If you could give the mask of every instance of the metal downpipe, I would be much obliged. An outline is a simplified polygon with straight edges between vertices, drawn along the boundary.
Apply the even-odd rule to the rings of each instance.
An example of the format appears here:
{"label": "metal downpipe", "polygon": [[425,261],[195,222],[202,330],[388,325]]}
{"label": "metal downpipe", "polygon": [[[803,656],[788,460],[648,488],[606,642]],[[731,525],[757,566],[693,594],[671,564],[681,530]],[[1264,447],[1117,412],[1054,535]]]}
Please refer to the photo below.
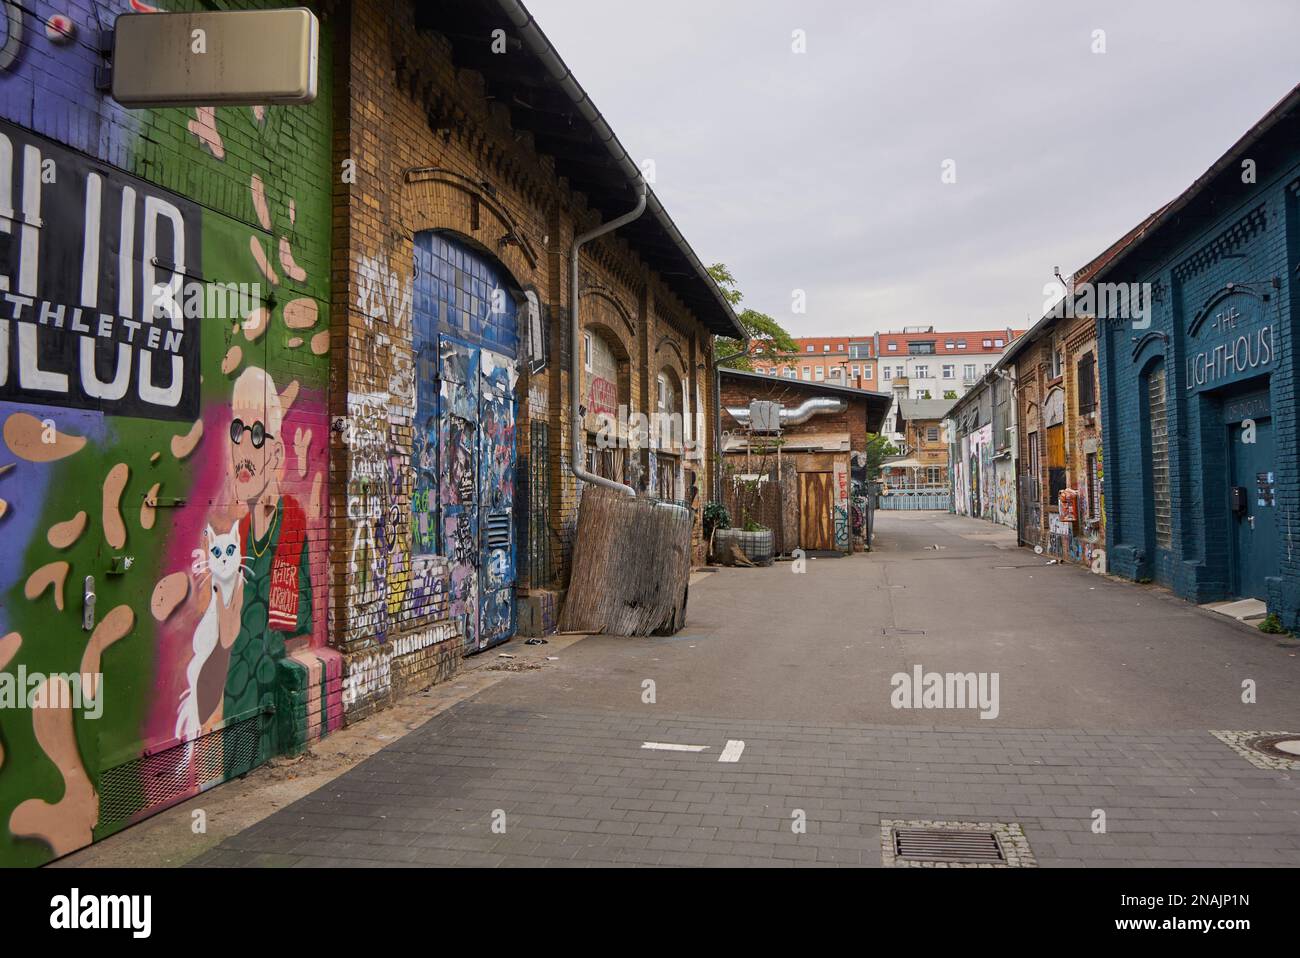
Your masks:
{"label": "metal downpipe", "polygon": [[581,248],[588,242],[614,231],[641,216],[646,208],[648,187],[642,177],[639,181],[639,197],[634,209],[575,238],[572,249],[570,286],[571,318],[571,351],[570,388],[572,437],[569,464],[571,471],[579,480],[623,492],[630,496],[636,496],[635,490],[631,486],[590,473],[581,465],[585,443],[581,410],[582,360],[582,339],[580,323],[579,267]]}

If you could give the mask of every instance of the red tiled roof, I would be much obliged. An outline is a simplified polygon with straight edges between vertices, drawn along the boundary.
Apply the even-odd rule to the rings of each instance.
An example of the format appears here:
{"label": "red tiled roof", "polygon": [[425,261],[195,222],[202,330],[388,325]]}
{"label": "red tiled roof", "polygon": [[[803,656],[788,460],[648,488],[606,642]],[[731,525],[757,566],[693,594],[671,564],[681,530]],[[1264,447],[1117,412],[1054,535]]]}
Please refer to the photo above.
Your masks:
{"label": "red tiled roof", "polygon": [[[936,331],[932,333],[880,333],[880,358],[907,355],[907,344],[918,342],[934,342],[934,355],[968,355],[972,353],[987,352],[1003,349],[1024,331],[1004,328],[993,330],[974,330]],[[988,340],[992,343],[999,339],[1003,341],[1001,348],[995,345],[983,346],[983,341]],[[887,349],[890,343],[896,344],[899,348],[892,352]],[[960,342],[966,342],[966,348],[957,348]],[[948,348],[948,342],[953,343],[953,348]]]}
{"label": "red tiled roof", "polygon": [[[935,347],[934,355],[968,355],[972,353],[997,351],[1003,348],[1026,330],[1004,329],[978,330],[938,331],[930,333],[887,333],[831,337],[794,337],[799,350],[795,353],[754,352],[750,354],[776,361],[788,362],[797,359],[811,360],[817,356],[825,360],[836,358],[850,361],[849,348],[851,344],[868,344],[872,350],[871,355],[857,359],[874,359],[905,355],[907,343],[933,340]],[[993,341],[1003,339],[1003,347],[983,347],[984,339]],[[878,334],[881,353],[876,356],[874,339]],[[965,340],[966,349],[956,348],[956,342]],[[887,351],[890,342],[900,347],[893,352]],[[954,342],[953,348],[948,350],[946,342]],[[814,350],[808,351],[810,344]]]}

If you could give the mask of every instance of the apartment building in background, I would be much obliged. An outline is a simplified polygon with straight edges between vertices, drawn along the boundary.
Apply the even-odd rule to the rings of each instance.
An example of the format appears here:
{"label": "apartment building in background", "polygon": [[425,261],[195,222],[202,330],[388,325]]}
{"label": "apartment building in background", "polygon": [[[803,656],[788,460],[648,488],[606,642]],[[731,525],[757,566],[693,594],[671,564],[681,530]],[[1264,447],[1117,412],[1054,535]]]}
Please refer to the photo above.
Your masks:
{"label": "apartment building in background", "polygon": [[957,400],[991,370],[1011,342],[1025,330],[1005,329],[944,332],[929,326],[905,326],[901,332],[886,332],[856,336],[795,338],[798,351],[774,353],[757,344],[751,357],[756,373],[891,394],[896,398],[882,430],[898,446],[903,439],[898,403],[900,399],[929,400]]}
{"label": "apartment building in background", "polygon": [[933,326],[907,326],[900,332],[877,333],[873,341],[877,362],[878,390],[892,393],[895,399],[883,431],[897,446],[903,439],[899,410],[900,400],[957,400],[990,370],[1013,340],[1025,331],[1009,328],[986,330],[939,331]]}
{"label": "apartment building in background", "polygon": [[793,353],[781,353],[765,352],[765,347],[756,344],[752,357],[753,369],[759,373],[810,382],[875,391],[885,391],[879,384],[875,360],[876,350],[874,335],[854,337],[811,337],[795,339],[798,349]]}

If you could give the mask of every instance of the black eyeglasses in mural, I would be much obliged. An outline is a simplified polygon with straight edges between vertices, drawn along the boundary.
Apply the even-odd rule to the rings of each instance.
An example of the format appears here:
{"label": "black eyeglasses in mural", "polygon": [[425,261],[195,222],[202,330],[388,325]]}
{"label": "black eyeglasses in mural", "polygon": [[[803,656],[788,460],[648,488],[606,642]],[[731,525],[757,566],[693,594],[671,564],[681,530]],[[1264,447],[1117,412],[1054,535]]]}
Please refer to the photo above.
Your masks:
{"label": "black eyeglasses in mural", "polygon": [[261,449],[266,440],[275,438],[274,436],[266,432],[264,424],[260,421],[256,421],[247,427],[242,420],[236,418],[231,423],[230,432],[231,442],[237,445],[241,443],[244,431],[248,431],[251,435],[251,441],[254,448]]}

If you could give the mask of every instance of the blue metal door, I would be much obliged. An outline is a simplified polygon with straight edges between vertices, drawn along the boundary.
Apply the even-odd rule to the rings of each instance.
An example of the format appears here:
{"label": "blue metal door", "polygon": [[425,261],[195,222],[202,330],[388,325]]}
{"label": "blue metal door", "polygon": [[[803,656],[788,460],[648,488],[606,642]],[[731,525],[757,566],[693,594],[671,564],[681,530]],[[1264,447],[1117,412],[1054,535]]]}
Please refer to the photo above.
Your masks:
{"label": "blue metal door", "polygon": [[466,652],[479,649],[478,632],[480,486],[479,396],[478,349],[448,337],[439,336],[439,370],[438,437],[439,457],[438,495],[440,512],[442,554],[447,557],[449,565],[448,614],[454,617],[463,617]]}
{"label": "blue metal door", "polygon": [[516,548],[513,507],[516,460],[517,289],[504,270],[481,251],[435,231],[415,235],[414,336],[417,360],[417,404],[413,442],[415,481],[412,500],[413,539],[421,552],[437,551],[448,563],[447,615],[462,619],[467,655],[508,639],[515,631]]}
{"label": "blue metal door", "polygon": [[515,611],[516,551],[514,547],[514,485],[516,450],[516,412],[515,389],[517,374],[514,359],[482,348],[479,353],[479,464],[480,554],[483,558],[479,571],[479,604],[477,650],[508,639],[515,631]]}
{"label": "blue metal door", "polygon": [[1278,575],[1278,549],[1279,543],[1275,496],[1275,441],[1271,418],[1230,425],[1231,486],[1242,491],[1238,508],[1229,508],[1232,527],[1235,590],[1239,596],[1263,599],[1267,597],[1267,578]]}
{"label": "blue metal door", "polygon": [[477,652],[510,638],[515,628],[516,553],[514,546],[514,499],[516,402],[514,392],[517,376],[514,359],[443,335],[439,337],[440,376],[439,409],[441,464],[439,486],[444,552],[450,563],[449,614],[464,617],[466,653]]}

